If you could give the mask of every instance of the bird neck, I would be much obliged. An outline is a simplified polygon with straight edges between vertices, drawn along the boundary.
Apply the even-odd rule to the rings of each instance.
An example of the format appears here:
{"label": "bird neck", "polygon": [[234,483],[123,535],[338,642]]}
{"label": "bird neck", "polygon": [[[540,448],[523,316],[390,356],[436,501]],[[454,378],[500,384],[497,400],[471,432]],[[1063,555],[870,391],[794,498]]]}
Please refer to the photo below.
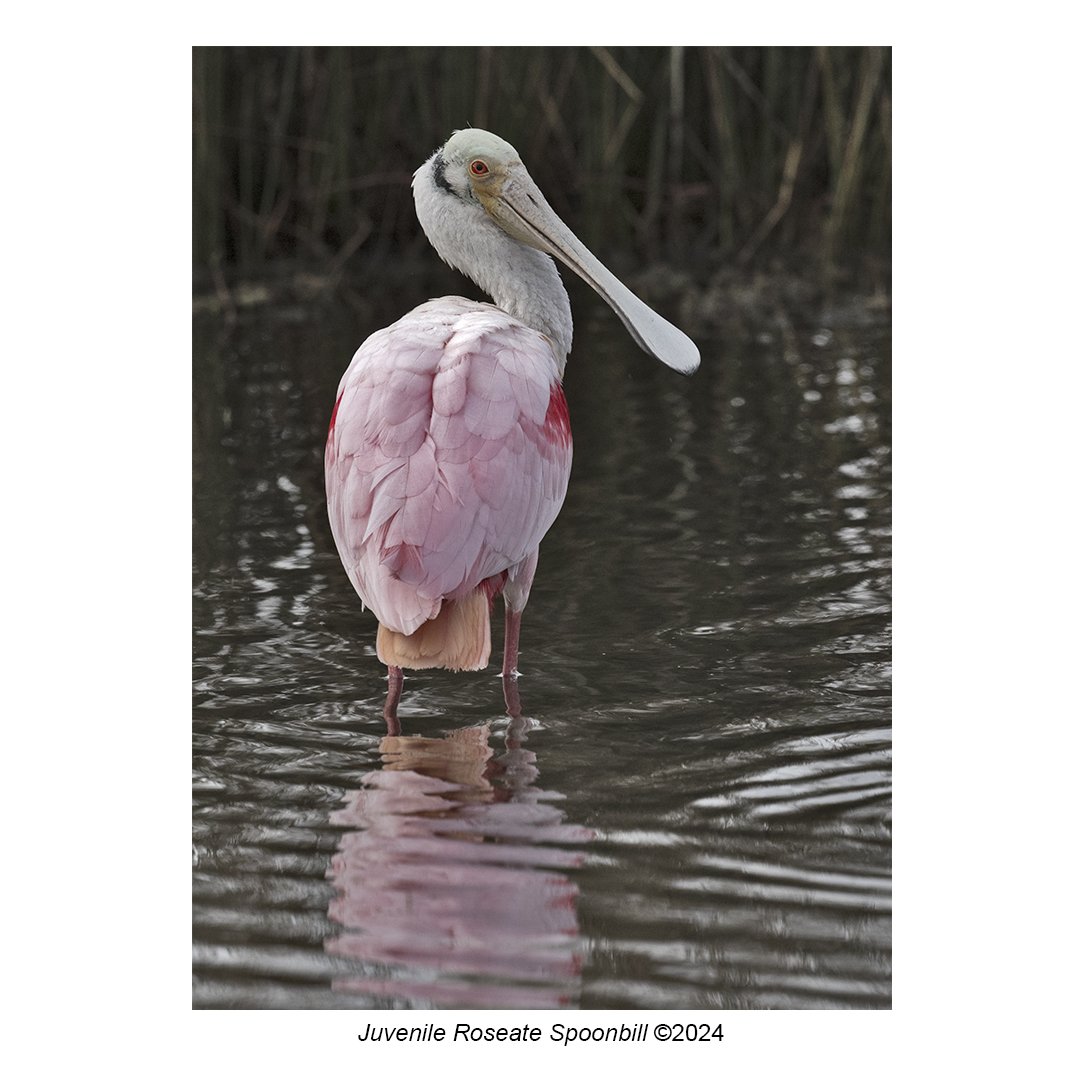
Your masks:
{"label": "bird neck", "polygon": [[552,258],[509,237],[487,214],[479,203],[441,190],[432,182],[420,182],[423,169],[418,172],[414,188],[417,213],[425,234],[442,259],[463,273],[489,295],[497,306],[526,325],[548,337],[552,343],[561,375],[572,343],[572,321],[569,299]]}
{"label": "bird neck", "polygon": [[497,230],[506,250],[498,263],[486,262],[465,273],[491,297],[496,305],[524,324],[545,335],[552,342],[561,376],[572,344],[572,319],[568,296],[551,256],[524,246]]}

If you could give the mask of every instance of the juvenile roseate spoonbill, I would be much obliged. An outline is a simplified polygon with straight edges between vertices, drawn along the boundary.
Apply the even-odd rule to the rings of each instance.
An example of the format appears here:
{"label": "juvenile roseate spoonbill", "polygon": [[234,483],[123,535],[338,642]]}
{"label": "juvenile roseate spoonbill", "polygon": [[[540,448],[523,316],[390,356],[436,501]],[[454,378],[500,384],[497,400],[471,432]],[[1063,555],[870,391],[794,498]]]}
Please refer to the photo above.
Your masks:
{"label": "juvenile roseate spoonbill", "polygon": [[501,592],[506,608],[502,677],[509,714],[521,712],[516,683],[520,625],[537,565],[539,545],[562,507],[571,468],[572,440],[561,381],[572,338],[571,310],[552,255],[588,282],[610,304],[640,348],[681,373],[691,374],[699,364],[699,351],[688,337],[638,299],[594,257],[555,214],[509,143],[482,129],[457,130],[415,173],[412,185],[419,222],[438,254],[492,297],[494,305],[451,296],[428,301],[362,343],[339,384],[324,457],[330,524],[343,564],[358,595],[378,618],[377,655],[389,670],[389,688],[383,715],[394,726],[405,668],[481,669],[489,663],[491,603]]}

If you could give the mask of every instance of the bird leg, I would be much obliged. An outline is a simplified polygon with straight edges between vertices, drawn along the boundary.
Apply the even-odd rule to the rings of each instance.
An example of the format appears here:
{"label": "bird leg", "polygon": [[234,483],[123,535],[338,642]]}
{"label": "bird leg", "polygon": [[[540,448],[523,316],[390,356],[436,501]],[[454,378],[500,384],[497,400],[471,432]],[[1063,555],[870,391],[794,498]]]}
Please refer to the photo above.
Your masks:
{"label": "bird leg", "polygon": [[509,570],[503,593],[505,608],[504,656],[502,674],[504,694],[508,715],[513,718],[520,717],[522,710],[518,687],[518,673],[517,668],[521,618],[528,599],[538,560],[539,550],[538,548]]}
{"label": "bird leg", "polygon": [[397,709],[401,695],[403,683],[403,671],[401,667],[390,665],[388,669],[388,690],[383,712],[384,719],[387,725],[388,734],[393,735],[400,734],[400,726],[397,715]]}
{"label": "bird leg", "polygon": [[504,697],[509,717],[517,717],[521,715],[521,704],[518,689],[518,674],[517,667],[521,618],[521,612],[512,610],[508,605],[505,613],[504,652],[502,673]]}

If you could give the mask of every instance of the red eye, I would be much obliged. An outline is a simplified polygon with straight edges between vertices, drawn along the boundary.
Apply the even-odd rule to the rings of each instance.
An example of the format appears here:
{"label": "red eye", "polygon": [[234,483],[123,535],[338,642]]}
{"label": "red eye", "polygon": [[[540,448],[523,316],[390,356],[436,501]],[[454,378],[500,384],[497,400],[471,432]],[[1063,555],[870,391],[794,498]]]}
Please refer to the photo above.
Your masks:
{"label": "red eye", "polygon": [[482,160],[476,159],[470,163],[470,170],[473,175],[478,177],[487,175],[489,171],[488,165]]}

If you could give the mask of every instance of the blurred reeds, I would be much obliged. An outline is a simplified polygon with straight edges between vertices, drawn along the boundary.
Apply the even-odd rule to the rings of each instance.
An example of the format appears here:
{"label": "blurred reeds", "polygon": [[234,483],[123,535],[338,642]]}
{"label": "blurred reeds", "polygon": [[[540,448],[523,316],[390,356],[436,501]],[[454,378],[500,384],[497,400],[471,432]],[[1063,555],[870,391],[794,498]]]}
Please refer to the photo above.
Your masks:
{"label": "blurred reeds", "polygon": [[372,260],[407,259],[426,246],[412,210],[411,173],[456,127],[485,126],[513,142],[547,197],[585,242],[609,256],[675,264],[692,272],[728,266],[809,264],[825,272],[874,266],[887,273],[891,232],[891,54],[889,48],[673,47],[425,47],[200,47],[193,50],[194,128],[194,261],[196,273],[224,267],[255,274],[272,261],[288,260],[334,274]]}

